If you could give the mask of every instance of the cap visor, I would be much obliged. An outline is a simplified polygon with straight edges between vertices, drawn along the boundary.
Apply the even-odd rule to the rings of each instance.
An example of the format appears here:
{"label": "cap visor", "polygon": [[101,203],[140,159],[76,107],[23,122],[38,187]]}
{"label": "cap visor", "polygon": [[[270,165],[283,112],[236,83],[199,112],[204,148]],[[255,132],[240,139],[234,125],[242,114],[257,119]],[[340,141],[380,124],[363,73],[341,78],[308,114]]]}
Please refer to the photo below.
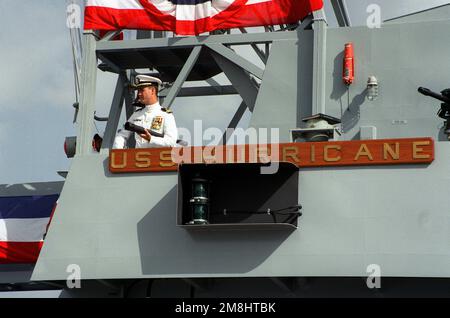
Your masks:
{"label": "cap visor", "polygon": [[146,83],[144,84],[139,84],[137,85],[131,84],[131,88],[136,90],[141,88],[146,87],[157,86],[155,85]]}

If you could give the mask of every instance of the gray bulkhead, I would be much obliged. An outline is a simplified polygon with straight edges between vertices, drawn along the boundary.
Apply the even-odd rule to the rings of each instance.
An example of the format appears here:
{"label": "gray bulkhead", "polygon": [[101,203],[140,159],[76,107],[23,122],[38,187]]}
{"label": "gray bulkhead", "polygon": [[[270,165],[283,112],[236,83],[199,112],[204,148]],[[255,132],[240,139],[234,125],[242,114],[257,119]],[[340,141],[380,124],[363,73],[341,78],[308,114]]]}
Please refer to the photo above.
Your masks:
{"label": "gray bulkhead", "polygon": [[[108,170],[108,154],[79,154],[74,158],[42,251],[32,276],[32,280],[67,280],[67,265],[79,264],[83,279],[220,277],[346,276],[366,276],[368,264],[380,264],[383,276],[412,277],[450,277],[449,213],[450,200],[446,190],[450,188],[450,146],[442,132],[443,120],[435,116],[440,103],[417,94],[417,86],[426,86],[437,91],[448,87],[450,82],[450,21],[384,25],[381,29],[369,29],[364,27],[327,29],[326,40],[325,88],[326,114],[343,119],[341,140],[359,139],[361,127],[373,127],[377,138],[432,137],[435,141],[435,161],[429,165],[300,169],[298,202],[304,207],[296,230],[259,229],[204,231],[193,231],[176,226],[177,192],[177,172],[112,175]],[[274,39],[250,123],[251,127],[279,127],[281,142],[290,142],[289,129],[301,127],[301,118],[311,115],[313,65],[313,30],[286,32],[286,38]],[[355,49],[356,81],[348,90],[341,80],[344,43],[353,42]],[[379,98],[370,103],[365,97],[366,82],[370,75],[376,76],[380,85]]]}

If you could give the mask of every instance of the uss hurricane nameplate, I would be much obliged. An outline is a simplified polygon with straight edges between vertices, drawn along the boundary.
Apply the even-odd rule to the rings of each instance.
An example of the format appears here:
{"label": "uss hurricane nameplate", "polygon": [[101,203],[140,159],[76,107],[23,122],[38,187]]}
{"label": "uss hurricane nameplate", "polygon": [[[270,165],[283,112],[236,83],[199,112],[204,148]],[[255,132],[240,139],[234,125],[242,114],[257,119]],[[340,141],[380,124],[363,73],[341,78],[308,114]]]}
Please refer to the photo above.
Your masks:
{"label": "uss hurricane nameplate", "polygon": [[150,172],[177,171],[179,164],[198,163],[214,164],[290,162],[300,167],[345,166],[390,165],[409,164],[430,164],[434,159],[434,139],[426,137],[426,138],[385,139],[375,140],[341,141],[331,142],[310,142],[255,145],[253,144],[225,146],[187,147],[161,148],[121,149],[111,149],[109,159],[109,170],[114,173],[139,172]]}

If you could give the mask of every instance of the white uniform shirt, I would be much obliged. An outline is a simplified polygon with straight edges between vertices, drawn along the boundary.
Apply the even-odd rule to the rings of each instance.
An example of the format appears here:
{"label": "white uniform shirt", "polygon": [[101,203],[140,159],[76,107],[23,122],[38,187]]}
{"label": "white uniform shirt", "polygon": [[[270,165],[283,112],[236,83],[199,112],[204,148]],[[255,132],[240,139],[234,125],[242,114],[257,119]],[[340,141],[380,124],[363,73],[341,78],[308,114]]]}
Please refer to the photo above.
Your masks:
{"label": "white uniform shirt", "polygon": [[148,105],[132,114],[128,120],[131,123],[146,128],[147,130],[165,134],[164,137],[151,136],[150,142],[143,138],[138,134],[124,129],[120,129],[114,140],[113,149],[122,149],[124,148],[129,137],[133,134],[136,141],[136,148],[168,147],[175,147],[178,136],[177,129],[173,114],[162,111],[159,102],[152,105]]}

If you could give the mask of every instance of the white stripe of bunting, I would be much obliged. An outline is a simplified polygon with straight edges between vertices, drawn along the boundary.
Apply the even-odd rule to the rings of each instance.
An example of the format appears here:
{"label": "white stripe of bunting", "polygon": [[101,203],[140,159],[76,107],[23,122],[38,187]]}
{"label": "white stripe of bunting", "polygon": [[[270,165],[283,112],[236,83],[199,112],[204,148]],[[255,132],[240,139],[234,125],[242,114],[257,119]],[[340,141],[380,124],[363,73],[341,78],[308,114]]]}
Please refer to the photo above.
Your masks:
{"label": "white stripe of bunting", "polygon": [[42,240],[48,223],[50,218],[31,218],[29,219],[0,219],[0,241],[21,242],[38,242]]}

